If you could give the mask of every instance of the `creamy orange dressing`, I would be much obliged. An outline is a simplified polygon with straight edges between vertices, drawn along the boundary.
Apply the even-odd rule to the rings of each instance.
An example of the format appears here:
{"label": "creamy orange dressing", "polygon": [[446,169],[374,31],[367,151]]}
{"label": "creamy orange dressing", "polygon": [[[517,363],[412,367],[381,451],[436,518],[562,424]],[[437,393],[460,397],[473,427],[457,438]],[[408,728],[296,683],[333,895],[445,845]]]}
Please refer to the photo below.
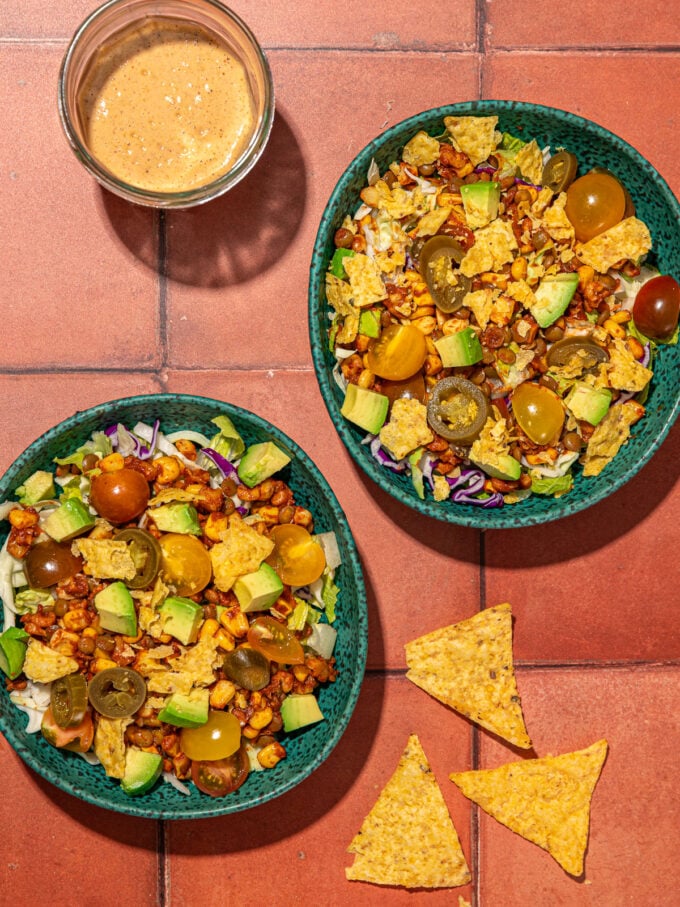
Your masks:
{"label": "creamy orange dressing", "polygon": [[86,141],[92,155],[117,178],[146,191],[177,192],[202,186],[228,171],[247,145],[255,126],[254,103],[244,68],[217,36],[198,26],[159,16],[126,29],[98,51],[79,93],[78,104]]}

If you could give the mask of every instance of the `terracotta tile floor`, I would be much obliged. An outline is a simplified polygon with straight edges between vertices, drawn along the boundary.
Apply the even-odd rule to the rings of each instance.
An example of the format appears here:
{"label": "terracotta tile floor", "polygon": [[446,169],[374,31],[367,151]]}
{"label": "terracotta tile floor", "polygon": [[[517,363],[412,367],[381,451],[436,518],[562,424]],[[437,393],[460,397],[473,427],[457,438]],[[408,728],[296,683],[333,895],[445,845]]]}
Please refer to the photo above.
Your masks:
{"label": "terracotta tile floor", "polygon": [[[94,809],[38,779],[0,737],[0,904],[16,907],[258,905],[456,903],[459,891],[475,906],[672,907],[680,902],[680,795],[678,785],[680,650],[677,609],[680,496],[677,483],[680,425],[627,487],[593,509],[541,529],[477,532],[432,522],[395,503],[357,472],[329,421],[313,373],[306,331],[306,279],[313,238],[326,199],[348,160],[378,131],[426,107],[479,97],[528,100],[571,110],[604,125],[637,147],[680,194],[677,148],[680,98],[680,22],[673,2],[584,0],[579,6],[499,0],[403,3],[233,1],[232,6],[251,24],[268,52],[277,88],[277,117],[269,147],[258,169],[229,196],[200,210],[160,217],[107,196],[82,172],[61,135],[55,103],[57,70],[69,36],[94,3],[64,0],[57,5],[27,0],[0,8],[0,186],[2,344],[0,348],[0,470],[45,429],[79,409],[127,394],[167,390],[211,395],[254,410],[276,423],[304,447],[328,477],[352,524],[364,564],[370,609],[369,662],[364,689],[348,731],[327,762],[300,788],[248,814],[194,823],[153,823]],[[577,882],[563,873],[547,854],[475,811],[446,779],[451,770],[499,765],[508,751],[405,681],[403,643],[414,636],[507,599],[513,603],[518,681],[536,749],[543,753],[582,747],[605,735],[611,749],[594,801],[585,877]],[[473,869],[473,884],[457,891],[409,893],[345,881],[346,847],[393,769],[411,731],[418,730]]]}

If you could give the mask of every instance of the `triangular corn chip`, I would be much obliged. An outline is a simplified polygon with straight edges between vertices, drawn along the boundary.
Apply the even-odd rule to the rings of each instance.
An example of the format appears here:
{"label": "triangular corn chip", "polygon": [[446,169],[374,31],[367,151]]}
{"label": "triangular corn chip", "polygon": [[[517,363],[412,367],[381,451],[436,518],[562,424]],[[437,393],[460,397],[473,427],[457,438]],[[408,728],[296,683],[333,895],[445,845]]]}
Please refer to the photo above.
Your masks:
{"label": "triangular corn chip", "polygon": [[546,850],[570,875],[579,876],[583,873],[584,858],[588,840],[591,798],[607,753],[608,743],[603,739],[580,751],[507,764],[494,769],[450,774],[450,778],[467,797],[479,805],[484,811],[516,833]]}
{"label": "triangular corn chip", "polygon": [[471,877],[459,840],[442,795],[417,736],[412,734],[395,771],[348,848],[348,852],[356,854],[354,864],[345,870],[348,879],[409,888],[444,888],[460,886],[469,882]]}
{"label": "triangular corn chip", "polygon": [[461,622],[435,631],[406,644],[407,678],[433,696],[473,721],[518,747],[529,749],[532,744],[526,730],[514,674],[512,651],[512,617],[510,604],[505,603],[485,610]]}

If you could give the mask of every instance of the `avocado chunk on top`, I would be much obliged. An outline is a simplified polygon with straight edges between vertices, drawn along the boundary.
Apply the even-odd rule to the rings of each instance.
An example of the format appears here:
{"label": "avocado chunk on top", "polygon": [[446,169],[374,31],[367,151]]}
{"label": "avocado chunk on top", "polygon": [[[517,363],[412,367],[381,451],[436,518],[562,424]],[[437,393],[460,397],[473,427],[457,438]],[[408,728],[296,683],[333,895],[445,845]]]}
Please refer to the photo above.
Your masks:
{"label": "avocado chunk on top", "polygon": [[364,388],[350,382],[347,387],[341,413],[347,419],[366,431],[376,435],[383,426],[387,417],[389,405],[389,397]]}
{"label": "avocado chunk on top", "polygon": [[55,497],[55,488],[52,473],[42,470],[38,470],[28,477],[24,483],[15,490],[20,503],[26,506],[31,506],[36,503],[43,500],[48,500]]}
{"label": "avocado chunk on top", "polygon": [[500,199],[500,184],[492,181],[479,181],[473,183],[461,185],[460,190],[468,226],[473,230],[487,225],[497,217]]}
{"label": "avocado chunk on top", "polygon": [[283,592],[283,583],[272,567],[263,562],[257,571],[241,576],[234,583],[233,590],[238,600],[242,612],[248,612],[266,610],[274,604]]}
{"label": "avocado chunk on top", "polygon": [[188,695],[177,692],[169,697],[164,706],[158,714],[159,720],[179,727],[187,727],[192,728],[201,726],[207,722],[209,710],[209,689],[193,689]]}
{"label": "avocado chunk on top", "polygon": [[470,460],[488,475],[494,478],[506,481],[514,481],[518,480],[521,474],[521,466],[520,462],[509,454],[500,454],[495,459],[493,464],[484,461],[480,459]]}
{"label": "avocado chunk on top", "polygon": [[95,525],[95,517],[90,514],[88,507],[80,500],[76,498],[69,498],[47,517],[43,525],[44,531],[53,539],[58,542],[70,540],[85,533]]}
{"label": "avocado chunk on top", "polygon": [[578,285],[579,277],[577,272],[571,273],[561,273],[544,277],[535,291],[535,303],[529,307],[532,315],[541,328],[548,327],[564,314],[570,303]]}
{"label": "avocado chunk on top", "polygon": [[478,336],[472,327],[467,327],[461,331],[445,336],[434,342],[444,368],[457,367],[462,367],[474,364],[483,358],[483,350]]}
{"label": "avocado chunk on top", "polygon": [[284,730],[290,732],[325,719],[314,694],[308,694],[289,694],[281,705],[281,714]]}
{"label": "avocado chunk on top", "polygon": [[124,792],[131,796],[143,794],[153,786],[160,776],[163,766],[163,759],[159,754],[149,752],[133,747],[128,747],[126,751],[124,775],[121,781],[121,787]]}
{"label": "avocado chunk on top", "polygon": [[238,475],[243,484],[251,488],[273,475],[287,465],[292,458],[271,441],[250,445],[238,464]]}
{"label": "avocado chunk on top", "polygon": [[604,418],[610,406],[612,397],[611,391],[606,388],[596,388],[585,383],[576,381],[565,400],[566,405],[576,419],[587,422],[595,427]]}
{"label": "avocado chunk on top", "polygon": [[153,508],[150,513],[158,529],[162,532],[167,532],[183,534],[201,535],[201,530],[196,509],[189,503],[170,503]]}
{"label": "avocado chunk on top", "polygon": [[203,620],[203,608],[192,600],[178,596],[168,596],[159,610],[164,632],[171,635],[184,645],[188,645],[196,642],[199,628]]}
{"label": "avocado chunk on top", "polygon": [[137,636],[137,617],[134,602],[130,593],[122,581],[117,581],[112,583],[95,595],[94,603],[100,619],[100,625],[103,629],[128,636]]}

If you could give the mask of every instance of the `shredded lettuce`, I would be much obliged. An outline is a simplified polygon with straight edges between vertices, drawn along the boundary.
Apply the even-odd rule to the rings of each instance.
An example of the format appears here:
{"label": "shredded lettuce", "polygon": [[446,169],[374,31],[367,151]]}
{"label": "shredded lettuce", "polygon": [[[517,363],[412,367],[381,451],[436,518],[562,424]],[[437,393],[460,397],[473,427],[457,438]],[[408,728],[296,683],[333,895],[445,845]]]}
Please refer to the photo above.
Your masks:
{"label": "shredded lettuce", "polygon": [[245,450],[245,444],[232,422],[226,415],[215,417],[210,421],[218,427],[219,431],[210,441],[209,447],[214,450],[229,461],[237,459],[242,455]]}
{"label": "shredded lettuce", "polygon": [[340,588],[334,582],[333,575],[329,572],[324,575],[321,595],[325,608],[325,615],[329,623],[333,623],[336,618],[335,607]]}
{"label": "shredded lettuce", "polygon": [[52,607],[54,603],[54,599],[48,591],[31,589],[26,589],[17,593],[14,599],[14,605],[16,613],[20,615],[37,612],[39,605]]}
{"label": "shredded lettuce", "polygon": [[82,469],[83,460],[86,455],[92,453],[102,457],[109,455],[112,451],[112,446],[110,440],[104,432],[93,432],[92,440],[86,442],[73,453],[67,457],[61,458],[54,458],[54,462],[61,466],[72,465],[76,465]]}
{"label": "shredded lettuce", "polygon": [[564,475],[555,477],[538,477],[532,476],[532,480],[531,491],[538,494],[554,495],[557,497],[570,491],[573,486],[573,475],[569,472]]}

